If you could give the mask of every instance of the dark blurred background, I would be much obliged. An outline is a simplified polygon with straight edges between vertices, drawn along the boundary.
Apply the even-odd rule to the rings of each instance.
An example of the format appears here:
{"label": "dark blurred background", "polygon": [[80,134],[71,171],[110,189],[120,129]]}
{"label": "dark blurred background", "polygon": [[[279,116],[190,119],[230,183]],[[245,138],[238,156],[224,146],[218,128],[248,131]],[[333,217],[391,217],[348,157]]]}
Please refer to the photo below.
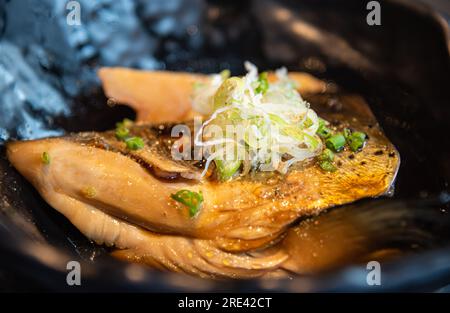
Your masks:
{"label": "dark blurred background", "polygon": [[[354,66],[369,66],[362,53],[371,53],[370,36],[386,36],[385,42],[396,36],[373,28],[369,38],[361,38],[366,30],[348,29],[352,23],[337,20],[344,10],[360,11],[359,20],[364,22],[367,11],[365,6],[368,1],[280,1],[261,0],[261,5],[255,6],[252,1],[184,0],[80,0],[81,16],[81,25],[69,25],[66,18],[70,11],[66,6],[71,1],[55,0],[0,0],[0,109],[4,112],[0,116],[0,142],[12,137],[31,138],[59,133],[58,128],[52,125],[54,117],[69,114],[74,96],[89,95],[98,90],[99,82],[95,73],[99,66],[120,66],[147,69],[180,69],[190,71],[210,72],[230,67],[242,70],[241,60],[247,58],[255,62],[271,59],[280,64],[293,64],[297,66],[303,61],[310,70],[323,70],[323,62],[332,59],[337,62],[346,62],[337,54],[342,54]],[[326,51],[327,60],[317,59],[317,44],[313,47],[314,53],[307,47],[299,51],[289,43],[289,36],[275,29],[263,28],[257,26],[265,22],[275,24],[279,18],[290,19],[282,9],[288,10],[291,5],[300,7],[301,18],[308,22],[319,23],[324,30],[329,31],[329,39],[333,39],[333,32],[356,32],[351,38],[359,53],[352,53],[352,49],[336,40],[332,43],[349,51]],[[448,0],[409,0],[404,3],[425,3],[435,8],[443,20],[450,21],[450,5]],[[383,12],[383,23],[389,23],[392,19]],[[409,21],[403,28],[414,27],[414,21]],[[408,55],[408,50],[396,52]],[[322,21],[316,17],[322,14]]]}
{"label": "dark blurred background", "polygon": [[[109,129],[124,116],[133,117],[134,112],[122,106],[109,107],[95,72],[100,66],[120,66],[144,69],[175,70],[212,73],[229,67],[235,75],[243,72],[243,60],[249,60],[266,70],[285,65],[291,70],[306,71],[332,84],[337,84],[346,92],[356,92],[366,98],[388,137],[400,151],[402,162],[393,200],[376,200],[336,209],[338,220],[344,223],[361,211],[370,213],[359,219],[363,225],[373,224],[374,233],[367,236],[367,240],[376,244],[400,247],[417,258],[406,258],[385,269],[388,280],[383,290],[445,290],[450,281],[450,224],[449,211],[450,147],[448,143],[450,108],[448,93],[450,70],[448,25],[450,21],[450,0],[381,0],[381,26],[367,26],[367,0],[260,0],[256,1],[184,0],[80,0],[81,25],[67,24],[67,0],[0,0],[0,256],[0,290],[23,290],[57,289],[53,282],[63,277],[65,269],[49,267],[29,254],[29,242],[40,242],[59,249],[57,253],[77,255],[87,263],[82,268],[92,268],[92,289],[109,287],[115,290],[181,290],[165,279],[138,284],[121,275],[125,266],[97,261],[95,256],[105,251],[87,240],[39,197],[30,185],[11,168],[4,156],[3,142],[12,139],[28,139],[62,134],[69,131]],[[323,277],[305,277],[289,282],[272,285],[275,290],[305,291],[316,290],[367,290],[354,277],[364,277],[365,272],[350,267]],[[260,290],[261,285],[250,283],[204,287]]]}

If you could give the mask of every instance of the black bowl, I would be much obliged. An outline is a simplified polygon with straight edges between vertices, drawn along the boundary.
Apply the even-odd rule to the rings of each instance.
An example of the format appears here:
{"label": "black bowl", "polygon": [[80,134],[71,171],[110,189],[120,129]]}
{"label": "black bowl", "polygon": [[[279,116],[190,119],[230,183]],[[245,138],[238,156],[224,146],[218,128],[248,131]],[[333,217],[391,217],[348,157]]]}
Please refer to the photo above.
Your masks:
{"label": "black bowl", "polygon": [[[449,206],[450,150],[448,142],[450,112],[447,91],[450,81],[448,24],[438,12],[412,1],[381,1],[381,25],[369,26],[366,20],[369,11],[365,1],[336,0],[272,1],[135,1],[81,1],[81,25],[68,25],[67,11],[57,1],[47,0],[32,8],[31,1],[0,2],[2,33],[0,43],[0,110],[0,140],[35,138],[69,131],[102,130],[114,127],[115,122],[125,117],[133,117],[135,112],[125,107],[108,105],[95,74],[99,66],[126,66],[202,72],[210,73],[229,67],[235,75],[243,72],[243,61],[250,60],[263,69],[285,66],[289,69],[309,72],[349,92],[361,94],[366,98],[387,135],[399,150],[402,158],[394,195],[388,199],[369,199],[334,209],[313,219],[321,221],[322,231],[338,231],[343,223],[362,230],[363,243],[371,253],[395,249],[397,256],[382,261],[382,282],[380,286],[368,286],[366,279],[368,270],[361,258],[351,258],[325,271],[297,276],[290,279],[216,282],[177,274],[156,272],[141,266],[119,262],[108,255],[108,250],[89,241],[62,216],[46,204],[30,184],[10,166],[1,147],[0,170],[0,288],[6,290],[34,290],[221,291],[386,291],[399,290],[436,291],[450,284],[450,221]],[[75,289],[66,283],[67,264],[71,259],[81,263],[82,285]]]}

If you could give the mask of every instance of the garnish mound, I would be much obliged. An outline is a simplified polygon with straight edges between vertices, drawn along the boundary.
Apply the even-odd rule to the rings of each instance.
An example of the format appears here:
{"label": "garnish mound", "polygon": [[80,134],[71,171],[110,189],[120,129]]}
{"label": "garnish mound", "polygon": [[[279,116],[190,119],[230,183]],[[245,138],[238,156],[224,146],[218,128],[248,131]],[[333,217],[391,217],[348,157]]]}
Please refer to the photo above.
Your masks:
{"label": "garnish mound", "polygon": [[353,135],[332,134],[331,130],[327,128],[328,122],[320,118],[299,93],[295,81],[291,80],[285,68],[278,69],[275,73],[276,81],[269,82],[267,72],[258,74],[258,69],[252,64],[246,61],[245,66],[248,72],[244,77],[231,76],[228,70],[212,75],[204,82],[195,85],[192,100],[194,110],[208,117],[195,137],[195,144],[204,147],[206,163],[203,175],[207,173],[209,166],[214,162],[218,179],[222,181],[229,180],[238,173],[244,175],[252,171],[276,171],[285,174],[293,164],[317,157],[319,166],[326,171],[334,171],[332,152],[340,152],[347,142],[352,149],[359,149],[363,147],[365,138],[358,133]]}

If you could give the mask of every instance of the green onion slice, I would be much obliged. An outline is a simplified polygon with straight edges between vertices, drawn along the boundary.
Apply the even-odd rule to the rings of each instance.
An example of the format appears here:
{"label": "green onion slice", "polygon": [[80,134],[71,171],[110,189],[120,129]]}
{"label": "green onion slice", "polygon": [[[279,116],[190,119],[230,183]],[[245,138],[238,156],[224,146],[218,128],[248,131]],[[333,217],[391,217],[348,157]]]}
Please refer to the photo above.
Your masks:
{"label": "green onion slice", "polygon": [[324,171],[331,172],[333,172],[337,170],[336,166],[331,162],[329,161],[321,161],[320,160],[319,165]]}
{"label": "green onion slice", "polygon": [[319,161],[327,161],[332,162],[334,159],[334,153],[329,149],[324,149],[321,155],[318,156]]}
{"label": "green onion slice", "polygon": [[213,97],[214,108],[217,109],[221,107],[227,106],[232,104],[236,95],[240,94],[245,88],[244,82],[241,78],[237,77],[232,77],[225,80],[220,86],[217,90]]}
{"label": "green onion slice", "polygon": [[188,207],[190,217],[194,217],[198,213],[201,208],[203,201],[203,197],[202,192],[197,193],[189,190],[184,189],[179,191],[174,194],[171,194],[171,198],[176,201],[179,202],[187,207]]}
{"label": "green onion slice", "polygon": [[352,131],[348,128],[344,128],[343,133],[343,134],[346,139],[350,137],[348,136],[351,136]]}
{"label": "green onion slice", "polygon": [[49,153],[45,151],[45,152],[42,153],[41,158],[42,162],[46,165],[49,165],[51,160]]}
{"label": "green onion slice", "polygon": [[116,137],[120,140],[125,140],[129,135],[129,129],[124,127],[120,127],[116,129],[115,133]]}
{"label": "green onion slice", "polygon": [[259,74],[259,76],[257,82],[258,83],[256,89],[255,87],[255,92],[258,93],[265,94],[268,89],[269,89],[268,74],[267,72],[263,72]]}
{"label": "green onion slice", "polygon": [[313,121],[308,117],[308,119],[307,117],[303,123],[303,128],[308,128],[312,126],[313,125]]}
{"label": "green onion slice", "polygon": [[128,128],[132,126],[133,125],[133,121],[129,119],[126,118],[121,122],[116,123],[116,128]]}
{"label": "green onion slice", "polygon": [[217,160],[213,161],[215,162],[217,170],[218,177],[220,181],[226,181],[232,178],[232,177],[239,169],[241,165],[242,161],[238,160],[234,161],[235,160]]}
{"label": "green onion slice", "polygon": [[121,122],[116,123],[116,129],[115,134],[118,140],[125,140],[130,137],[129,130],[129,126],[130,128],[133,124],[133,121],[132,121],[129,119],[126,118]]}
{"label": "green onion slice", "polygon": [[229,78],[231,74],[230,70],[229,69],[225,69],[220,72],[220,77],[221,75],[222,80],[225,80]]}
{"label": "green onion slice", "polygon": [[140,137],[132,137],[125,139],[125,141],[126,144],[128,149],[133,150],[138,150],[143,148],[144,146],[144,142],[142,138]]}
{"label": "green onion slice", "polygon": [[348,145],[353,152],[355,152],[361,150],[364,146],[367,136],[366,134],[362,132],[357,131],[349,134],[347,134],[346,140]]}
{"label": "green onion slice", "polygon": [[333,151],[336,152],[340,152],[344,148],[346,141],[344,135],[340,133],[338,133],[326,139],[325,143],[327,147],[328,148]]}
{"label": "green onion slice", "polygon": [[321,155],[318,156],[318,163],[321,168],[325,171],[329,172],[333,172],[337,170],[336,166],[333,163],[334,157],[334,153],[329,149],[324,149]]}
{"label": "green onion slice", "polygon": [[330,130],[326,125],[326,122],[322,119],[319,118],[319,126],[317,132],[317,133],[320,137],[325,139],[329,138],[332,134],[331,128]]}

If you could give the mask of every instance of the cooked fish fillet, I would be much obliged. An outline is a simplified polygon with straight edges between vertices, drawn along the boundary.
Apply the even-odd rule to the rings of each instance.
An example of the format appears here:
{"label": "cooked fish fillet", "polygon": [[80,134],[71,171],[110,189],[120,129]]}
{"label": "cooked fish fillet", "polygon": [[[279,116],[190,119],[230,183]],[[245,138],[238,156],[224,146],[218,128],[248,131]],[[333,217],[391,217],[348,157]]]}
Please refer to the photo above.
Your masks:
{"label": "cooked fish fillet", "polygon": [[[196,162],[174,161],[170,156],[170,125],[138,123],[130,128],[131,134],[144,138],[145,148],[135,151],[128,150],[123,142],[116,139],[113,131],[101,133],[91,132],[38,140],[11,142],[7,144],[7,155],[14,167],[31,182],[49,204],[68,218],[80,231],[96,242],[114,246],[123,250],[116,253],[124,258],[154,266],[196,274],[217,277],[250,277],[263,275],[276,268],[288,258],[282,249],[272,249],[270,254],[253,254],[255,250],[276,245],[289,225],[301,217],[318,213],[327,208],[364,198],[380,196],[390,189],[399,165],[399,156],[393,145],[386,139],[367,105],[360,97],[348,95],[339,96],[322,94],[311,98],[313,109],[329,121],[341,121],[335,125],[336,129],[350,127],[366,132],[370,138],[365,148],[360,152],[345,151],[336,155],[337,172],[324,172],[312,161],[293,166],[286,175],[270,173],[254,173],[223,184],[200,176],[202,169]],[[196,217],[190,218],[187,209],[169,196],[181,189],[201,191],[204,197],[202,208]],[[42,152],[47,152],[51,159],[50,165],[42,162]],[[340,108],[327,105],[332,97]]]}
{"label": "cooked fish fillet", "polygon": [[[137,120],[148,122],[179,122],[190,118],[193,114],[191,104],[191,98],[193,86],[195,82],[202,82],[208,77],[203,74],[196,74],[179,72],[161,71],[145,71],[119,67],[111,68],[106,67],[99,70],[98,75],[102,82],[105,93],[109,98],[113,99],[116,103],[129,105],[137,111]],[[299,91],[302,95],[311,93],[315,94],[325,91],[327,87],[326,83],[306,73],[290,72],[288,76],[299,84]],[[275,80],[275,74],[269,73],[269,80]]]}

